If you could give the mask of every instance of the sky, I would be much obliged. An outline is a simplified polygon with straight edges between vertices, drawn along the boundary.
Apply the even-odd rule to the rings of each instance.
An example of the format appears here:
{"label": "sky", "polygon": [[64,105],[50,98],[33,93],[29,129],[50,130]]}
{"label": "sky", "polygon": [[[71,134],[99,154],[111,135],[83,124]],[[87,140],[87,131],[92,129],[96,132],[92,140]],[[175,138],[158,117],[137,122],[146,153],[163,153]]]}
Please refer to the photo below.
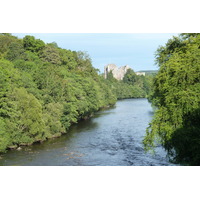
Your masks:
{"label": "sky", "polygon": [[113,63],[119,67],[123,66],[128,65],[135,71],[150,70],[155,70],[159,68],[154,64],[154,55],[157,48],[161,45],[165,45],[166,42],[171,38],[178,35],[178,33],[126,33],[63,33],[14,33],[12,34],[22,39],[26,35],[32,35],[37,39],[41,39],[46,43],[57,42],[58,46],[65,49],[69,49],[75,51],[85,51],[91,56],[93,66],[103,72],[105,65]]}

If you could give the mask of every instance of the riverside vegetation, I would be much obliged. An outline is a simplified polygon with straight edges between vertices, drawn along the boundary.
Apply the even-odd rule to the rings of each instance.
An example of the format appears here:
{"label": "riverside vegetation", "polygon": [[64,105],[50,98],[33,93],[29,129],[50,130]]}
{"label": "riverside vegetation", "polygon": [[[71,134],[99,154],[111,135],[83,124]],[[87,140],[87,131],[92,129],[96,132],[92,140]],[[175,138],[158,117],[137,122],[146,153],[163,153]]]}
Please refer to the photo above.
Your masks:
{"label": "riverside vegetation", "polygon": [[91,59],[87,53],[79,51],[79,52],[59,48],[55,42],[46,44],[41,40],[27,35],[22,40],[10,34],[0,34],[0,152],[4,152],[10,148],[15,148],[21,145],[29,145],[35,142],[42,142],[49,138],[57,137],[68,130],[71,124],[76,123],[82,119],[86,119],[101,108],[114,105],[117,99],[130,98],[146,97],[150,90],[150,85],[152,81],[152,76],[136,76],[133,70],[129,70],[122,81],[118,81],[112,77],[112,73],[110,73],[108,79],[105,80],[92,65]]}
{"label": "riverside vegetation", "polygon": [[181,34],[177,37],[174,37],[167,42],[165,46],[159,47],[156,53],[156,62],[159,66],[159,70],[154,80],[152,91],[149,99],[156,108],[156,110],[152,122],[147,130],[147,134],[144,140],[144,143],[147,150],[151,149],[159,143],[163,145],[168,152],[168,154],[172,161],[188,165],[200,165],[200,34],[196,33],[190,33],[186,34]]}

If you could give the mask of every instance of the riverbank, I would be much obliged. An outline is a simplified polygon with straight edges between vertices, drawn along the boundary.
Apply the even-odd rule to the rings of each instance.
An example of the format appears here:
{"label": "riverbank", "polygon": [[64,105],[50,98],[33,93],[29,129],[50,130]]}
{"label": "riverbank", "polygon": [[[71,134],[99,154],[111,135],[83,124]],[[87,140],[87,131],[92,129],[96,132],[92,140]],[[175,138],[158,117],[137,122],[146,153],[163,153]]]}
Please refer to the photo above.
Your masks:
{"label": "riverbank", "polygon": [[[52,135],[44,140],[39,140],[32,143],[21,143],[17,145],[8,146],[8,149],[7,147],[6,152],[1,152],[0,155],[5,153],[10,150],[14,150],[15,149],[19,151],[23,149],[23,147],[31,146],[32,145],[37,144],[41,144],[46,141],[49,140],[56,138],[58,138],[65,134],[68,134],[68,132],[61,132],[63,133],[58,133],[54,135]],[[103,111],[117,107],[116,106],[116,104],[114,104],[112,105],[104,106],[99,109],[99,110],[94,113],[92,113],[89,115],[82,118],[77,121],[77,124],[81,122],[81,121],[88,120],[93,117],[94,117],[95,114],[101,111]],[[128,100],[135,99],[147,99],[145,98],[128,98],[126,99],[118,99],[118,101]],[[69,128],[70,129],[73,124],[74,126],[74,124],[73,122]]]}
{"label": "riverbank", "polygon": [[[49,140],[56,138],[58,138],[65,134],[69,133],[67,132],[60,132],[62,133],[58,133],[54,135],[49,136],[49,137],[44,140],[41,140],[35,141],[32,143],[21,143],[17,145],[8,146],[8,147],[5,152],[0,152],[0,155],[5,153],[10,150],[14,150],[15,149],[19,151],[23,149],[23,147],[31,146],[32,145],[37,144],[41,144],[46,141]],[[116,105],[114,104],[112,105],[110,105],[104,106],[100,108],[99,109],[99,110],[93,113],[89,113],[91,114],[87,116],[85,116],[77,121],[76,123],[80,123],[82,121],[88,120],[93,117],[94,117],[95,113],[97,113],[97,112],[113,108]],[[74,124],[73,122],[69,128],[70,130],[70,127]]]}
{"label": "riverbank", "polygon": [[62,165],[69,166],[128,166],[133,165],[140,166],[144,165],[148,166],[153,165],[174,165],[168,161],[166,157],[166,153],[162,147],[157,147],[155,156],[144,151],[144,150],[142,141],[146,133],[146,128],[152,117],[152,110],[151,106],[146,99],[125,99],[123,100],[117,101],[116,106],[105,110],[101,110],[95,113],[93,117],[86,120],[82,120],[78,123],[71,126],[67,133],[58,138],[56,138],[45,141],[41,144],[36,143],[30,146],[25,146],[20,150],[9,150],[6,154],[2,155],[2,159],[0,161],[0,165],[14,165],[37,166],[37,165],[44,166],[58,166]]}

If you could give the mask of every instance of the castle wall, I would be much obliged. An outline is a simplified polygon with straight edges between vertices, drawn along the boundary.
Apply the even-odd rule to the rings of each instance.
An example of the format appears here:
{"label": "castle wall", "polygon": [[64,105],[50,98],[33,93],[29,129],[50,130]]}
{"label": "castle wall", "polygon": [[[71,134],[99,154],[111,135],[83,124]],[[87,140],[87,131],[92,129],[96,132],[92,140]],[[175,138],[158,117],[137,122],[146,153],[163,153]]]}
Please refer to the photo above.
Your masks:
{"label": "castle wall", "polygon": [[118,80],[123,80],[124,76],[126,73],[128,69],[129,69],[131,68],[127,65],[119,68],[114,64],[108,64],[108,65],[104,67],[104,77],[107,78],[108,73],[112,71],[113,77],[117,79]]}

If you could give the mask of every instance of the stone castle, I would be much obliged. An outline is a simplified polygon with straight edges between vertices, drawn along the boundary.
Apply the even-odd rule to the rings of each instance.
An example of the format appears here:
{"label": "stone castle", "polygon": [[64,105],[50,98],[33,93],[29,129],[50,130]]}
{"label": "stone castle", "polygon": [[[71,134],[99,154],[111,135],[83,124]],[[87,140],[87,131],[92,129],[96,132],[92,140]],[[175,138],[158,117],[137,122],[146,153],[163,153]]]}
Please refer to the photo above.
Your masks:
{"label": "stone castle", "polygon": [[130,70],[130,67],[128,65],[124,66],[123,66],[119,68],[114,64],[109,64],[105,66],[104,69],[104,76],[106,80],[107,77],[109,72],[112,72],[114,78],[118,80],[123,80],[124,76],[126,73],[129,68]]}
{"label": "stone castle", "polygon": [[[109,64],[105,66],[104,69],[104,78],[107,79],[108,73],[111,72],[112,72],[114,78],[118,80],[123,80],[124,77],[127,72],[128,69],[132,69],[127,65],[123,66],[119,68],[114,64]],[[141,76],[145,76],[145,72],[141,72],[141,71],[139,72],[135,72],[136,75]]]}

